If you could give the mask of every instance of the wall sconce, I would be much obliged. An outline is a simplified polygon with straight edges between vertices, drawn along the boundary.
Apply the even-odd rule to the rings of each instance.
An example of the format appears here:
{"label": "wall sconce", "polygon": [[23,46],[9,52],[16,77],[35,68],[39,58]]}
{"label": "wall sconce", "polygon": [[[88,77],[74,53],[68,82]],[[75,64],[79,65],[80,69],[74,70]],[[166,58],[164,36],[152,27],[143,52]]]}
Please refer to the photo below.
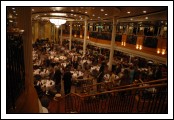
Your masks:
{"label": "wall sconce", "polygon": [[138,43],[136,46],[136,49],[140,48],[139,47]]}
{"label": "wall sconce", "polygon": [[126,42],[121,42],[122,47],[123,46],[126,46]]}
{"label": "wall sconce", "polygon": [[137,43],[136,48],[137,49],[142,50],[142,45],[138,45]]}
{"label": "wall sconce", "polygon": [[157,52],[157,54],[160,54],[160,49],[158,47]]}
{"label": "wall sconce", "polygon": [[126,46],[126,42],[123,42],[123,46]]}
{"label": "wall sconce", "polygon": [[165,49],[162,49],[162,53],[160,54],[164,55],[166,51]]}
{"label": "wall sconce", "polygon": [[139,49],[142,50],[142,45],[141,46],[140,44]]}
{"label": "wall sconce", "polygon": [[80,38],[82,38],[82,35],[80,35]]}
{"label": "wall sconce", "polygon": [[163,55],[166,54],[166,50],[164,49],[162,49],[158,48],[157,50],[157,54],[161,54],[160,53]]}
{"label": "wall sconce", "polygon": [[75,35],[74,33],[74,37],[77,37],[76,33]]}
{"label": "wall sconce", "polygon": [[87,36],[87,39],[89,39],[89,36]]}

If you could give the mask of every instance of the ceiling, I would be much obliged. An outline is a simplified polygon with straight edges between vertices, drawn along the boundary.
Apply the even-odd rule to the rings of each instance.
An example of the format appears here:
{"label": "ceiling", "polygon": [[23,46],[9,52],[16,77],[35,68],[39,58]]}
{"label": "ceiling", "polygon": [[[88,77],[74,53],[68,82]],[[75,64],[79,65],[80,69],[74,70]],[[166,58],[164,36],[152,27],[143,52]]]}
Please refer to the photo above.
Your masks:
{"label": "ceiling", "polygon": [[[47,21],[51,18],[57,18],[66,19],[67,21],[71,21],[78,22],[83,21],[87,18],[88,22],[112,22],[113,17],[116,17],[120,23],[133,22],[144,22],[149,23],[146,21],[151,21],[151,25],[152,23],[157,24],[152,21],[167,21],[168,7],[159,7],[155,6],[157,7],[31,7],[32,13],[32,20],[35,21]],[[18,9],[17,7],[7,7],[8,12],[12,14],[16,17],[17,17]],[[15,10],[16,12],[13,11]]]}

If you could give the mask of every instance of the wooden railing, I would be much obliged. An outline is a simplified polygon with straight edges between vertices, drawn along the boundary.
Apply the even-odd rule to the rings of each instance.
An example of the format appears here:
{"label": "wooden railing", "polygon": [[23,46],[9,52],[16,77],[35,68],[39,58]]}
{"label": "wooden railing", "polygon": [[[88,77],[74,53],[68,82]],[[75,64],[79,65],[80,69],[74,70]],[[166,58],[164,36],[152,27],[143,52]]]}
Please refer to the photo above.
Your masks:
{"label": "wooden railing", "polygon": [[82,88],[86,86],[94,84],[93,83],[94,79],[92,76],[91,78],[77,79],[76,79],[72,81],[75,86],[75,91],[76,93],[83,92],[83,89]]}
{"label": "wooden railing", "polygon": [[9,112],[15,109],[16,108],[15,103],[17,99],[20,95],[25,89],[25,72],[24,59],[23,46],[23,42],[22,35],[18,33],[9,33],[8,31],[7,36],[7,41],[6,39],[7,44],[6,53],[7,53],[6,60],[6,78],[7,76],[6,85],[7,85],[6,92],[6,98],[7,112]]}
{"label": "wooden railing", "polygon": [[[145,84],[149,84],[150,85],[159,83],[164,82],[166,81],[166,77],[165,79],[155,80],[150,81],[148,82],[144,82],[141,80],[140,80],[135,83],[129,85],[119,86],[119,84],[121,80],[122,79],[118,79],[114,81],[110,82],[104,82],[98,83],[91,85],[83,86],[79,89],[81,89],[78,94],[92,94],[101,92],[105,91],[116,90],[125,88],[132,87]],[[99,87],[102,89],[98,90],[98,88]]]}
{"label": "wooden railing", "polygon": [[[167,114],[168,112],[168,101],[167,90],[168,92],[167,85],[167,79],[163,79],[161,80],[157,80],[157,82],[153,81],[150,82],[148,86],[141,86],[137,85],[133,86],[128,86],[124,88],[123,87],[115,90],[102,92],[100,93],[85,95],[81,95],[74,93],[72,93],[66,96],[61,98],[58,102],[62,104],[63,110],[61,107],[60,113],[160,113]],[[157,89],[156,90],[155,92],[149,90],[153,88]]]}

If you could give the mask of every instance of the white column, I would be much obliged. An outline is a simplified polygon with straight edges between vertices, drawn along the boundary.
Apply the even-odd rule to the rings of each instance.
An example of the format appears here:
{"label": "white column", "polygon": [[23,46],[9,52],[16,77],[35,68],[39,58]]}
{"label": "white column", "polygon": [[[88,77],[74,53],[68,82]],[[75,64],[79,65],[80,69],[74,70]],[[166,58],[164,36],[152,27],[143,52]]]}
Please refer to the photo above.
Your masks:
{"label": "white column", "polygon": [[72,21],[70,21],[70,33],[69,46],[69,50],[71,50],[71,46],[72,36]]}
{"label": "white column", "polygon": [[138,33],[138,26],[137,24],[136,31],[136,36]]}
{"label": "white column", "polygon": [[61,25],[61,30],[60,43],[61,47],[62,45],[62,32],[63,30],[62,29],[63,25]]}
{"label": "white column", "polygon": [[85,18],[85,25],[84,36],[83,49],[83,56],[85,56],[86,52],[86,43],[87,31],[87,18]]}
{"label": "white column", "polygon": [[111,71],[112,69],[113,56],[114,52],[115,41],[116,29],[116,19],[114,16],[113,20],[113,24],[112,35],[111,43],[110,52],[109,62],[109,66],[108,70]]}
{"label": "white column", "polygon": [[129,30],[129,25],[127,25],[126,29],[126,33],[128,36],[129,32],[128,34]]}
{"label": "white column", "polygon": [[131,56],[133,55],[130,55],[129,59],[129,63],[131,63]]}
{"label": "white column", "polygon": [[164,25],[162,25],[161,28],[160,33],[161,38],[162,37],[164,32]]}
{"label": "white column", "polygon": [[101,53],[101,47],[100,49],[100,55]]}
{"label": "white column", "polygon": [[160,26],[159,28],[158,26],[157,37],[159,34]]}

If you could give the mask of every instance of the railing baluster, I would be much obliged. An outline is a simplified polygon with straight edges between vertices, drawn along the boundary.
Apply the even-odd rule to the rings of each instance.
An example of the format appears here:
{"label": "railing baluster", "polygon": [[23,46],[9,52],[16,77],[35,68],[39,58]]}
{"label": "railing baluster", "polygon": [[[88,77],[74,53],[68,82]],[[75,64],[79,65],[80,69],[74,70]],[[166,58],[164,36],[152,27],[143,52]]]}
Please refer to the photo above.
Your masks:
{"label": "railing baluster", "polygon": [[[80,113],[167,113],[167,98],[166,100],[167,94],[167,90],[165,89],[160,89],[155,93],[148,93],[146,90],[149,88],[167,87],[167,83],[163,83],[161,84],[152,84],[149,86],[142,86],[144,87],[136,86],[120,87],[120,89],[109,91],[97,93],[91,93],[87,95],[83,95],[72,93],[69,95],[65,97],[66,101],[65,107],[66,112],[76,111]],[[156,82],[160,83],[160,81]],[[164,82],[163,79],[162,82]]]}

